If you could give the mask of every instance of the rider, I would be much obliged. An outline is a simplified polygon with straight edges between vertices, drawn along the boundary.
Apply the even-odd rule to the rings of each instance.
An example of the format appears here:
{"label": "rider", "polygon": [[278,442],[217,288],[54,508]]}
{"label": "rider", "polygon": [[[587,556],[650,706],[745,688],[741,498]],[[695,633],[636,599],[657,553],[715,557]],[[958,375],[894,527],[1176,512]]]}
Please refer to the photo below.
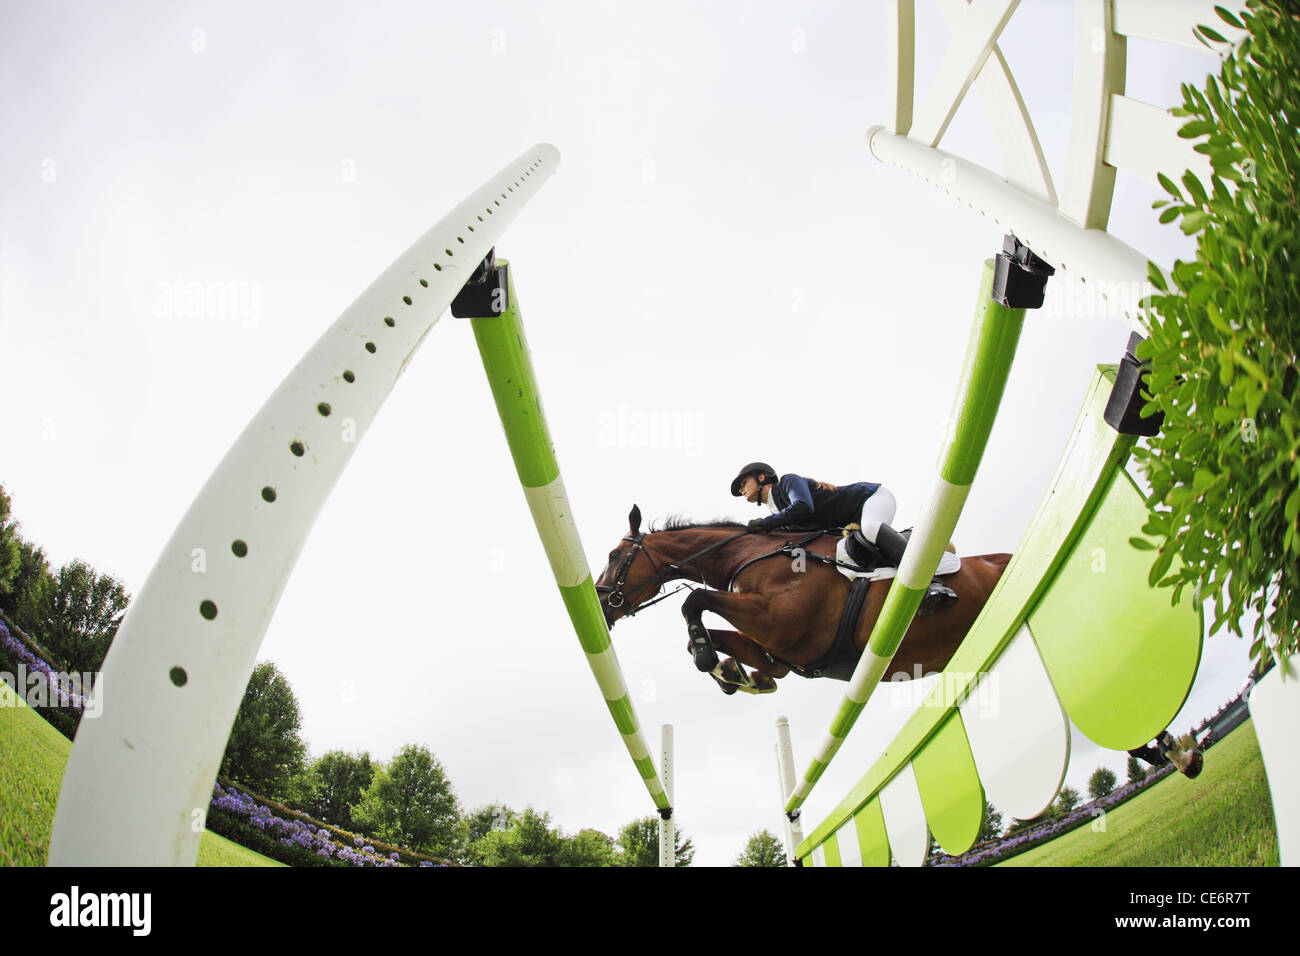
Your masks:
{"label": "rider", "polygon": [[[897,505],[894,495],[880,483],[864,482],[837,486],[791,473],[777,480],[775,469],[763,462],[754,462],[744,466],[731,484],[731,493],[755,504],[765,504],[771,514],[748,522],[747,530],[754,533],[764,533],[789,525],[829,528],[838,527],[857,521],[861,528],[852,532],[849,550],[855,561],[862,562],[858,545],[873,545],[891,566],[898,568],[908,541],[888,524],[894,518]],[[957,595],[936,577],[931,583],[924,600],[928,608],[949,607],[957,602]]]}

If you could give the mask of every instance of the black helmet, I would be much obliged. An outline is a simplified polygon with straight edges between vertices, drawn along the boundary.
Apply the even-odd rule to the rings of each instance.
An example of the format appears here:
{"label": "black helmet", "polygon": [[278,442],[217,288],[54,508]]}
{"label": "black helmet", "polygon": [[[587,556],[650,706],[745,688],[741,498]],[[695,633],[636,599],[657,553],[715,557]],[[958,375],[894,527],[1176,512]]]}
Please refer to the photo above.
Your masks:
{"label": "black helmet", "polygon": [[731,484],[731,492],[733,496],[740,496],[740,485],[746,477],[760,473],[768,475],[775,479],[776,473],[772,466],[763,462],[751,462],[744,467],[733,480]]}

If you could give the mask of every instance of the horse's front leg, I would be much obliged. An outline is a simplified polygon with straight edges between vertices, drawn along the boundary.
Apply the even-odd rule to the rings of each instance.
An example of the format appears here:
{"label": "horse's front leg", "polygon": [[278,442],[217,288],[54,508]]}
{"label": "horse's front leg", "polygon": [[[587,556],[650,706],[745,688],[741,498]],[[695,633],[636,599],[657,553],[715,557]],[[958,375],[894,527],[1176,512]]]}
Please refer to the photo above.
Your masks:
{"label": "horse's front leg", "polygon": [[[710,628],[709,635],[715,648],[720,652],[731,656],[726,658],[713,670],[712,675],[726,693],[731,694],[737,689],[753,694],[766,694],[777,690],[776,679],[788,674],[789,668],[770,660],[763,649],[744,635],[732,630]],[[754,668],[752,672],[747,671],[745,665]]]}
{"label": "horse's front leg", "polygon": [[683,603],[682,612],[687,622],[689,639],[688,648],[694,659],[697,669],[703,672],[712,672],[719,662],[708,628],[703,624],[702,613],[707,610],[719,615],[739,631],[751,635],[762,626],[769,611],[769,600],[757,593],[736,594],[695,588]]}

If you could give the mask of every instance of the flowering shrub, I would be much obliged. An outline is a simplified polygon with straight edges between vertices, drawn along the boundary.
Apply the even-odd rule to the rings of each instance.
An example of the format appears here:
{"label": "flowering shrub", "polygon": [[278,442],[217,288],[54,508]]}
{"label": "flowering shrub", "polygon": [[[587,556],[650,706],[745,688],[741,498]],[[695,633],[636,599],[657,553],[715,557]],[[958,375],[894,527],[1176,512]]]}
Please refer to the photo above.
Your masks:
{"label": "flowering shrub", "polygon": [[[389,848],[386,856],[359,836],[321,825],[286,807],[269,804],[234,786],[217,781],[208,820],[209,828],[242,844],[257,843],[249,847],[290,865],[304,866],[341,865],[365,867],[401,867],[403,852]],[[444,865],[407,853],[410,862],[422,866]],[[237,823],[236,827],[226,826],[231,822]]]}
{"label": "flowering shrub", "polygon": [[[50,665],[36,653],[19,630],[0,620],[0,671],[8,672],[12,679],[11,684],[17,697],[27,702],[52,726],[70,740],[74,737],[86,703],[82,695],[69,692]],[[41,684],[36,687],[28,686],[27,679],[32,674],[40,675]]]}

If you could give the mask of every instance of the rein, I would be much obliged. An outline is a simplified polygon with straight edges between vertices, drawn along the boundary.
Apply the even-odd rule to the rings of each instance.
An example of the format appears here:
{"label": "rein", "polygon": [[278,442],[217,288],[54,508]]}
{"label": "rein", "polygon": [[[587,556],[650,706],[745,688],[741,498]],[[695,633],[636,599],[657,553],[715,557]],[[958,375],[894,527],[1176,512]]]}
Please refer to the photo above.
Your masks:
{"label": "rein", "polygon": [[[631,542],[634,546],[625,558],[619,569],[614,586],[596,586],[597,592],[609,592],[608,607],[615,608],[622,607],[627,598],[650,585],[660,586],[668,572],[680,572],[692,561],[722,546],[747,535],[749,531],[742,531],[691,555],[679,562],[670,564],[661,569],[655,561],[652,554],[643,543],[650,531],[640,533],[635,539],[625,535],[622,540]],[[623,591],[627,574],[638,550],[644,550],[655,572],[653,577],[627,592]],[[690,588],[688,583],[640,606],[637,611],[668,598],[683,589]],[[636,611],[629,611],[626,616],[633,617]]]}
{"label": "rein", "polygon": [[[614,586],[596,586],[596,592],[608,592],[608,607],[615,608],[622,607],[627,598],[650,585],[659,586],[668,572],[682,572],[690,562],[720,547],[747,535],[749,531],[743,531],[722,540],[676,563],[670,564],[661,569],[643,543],[644,539],[653,532],[643,532],[634,539],[630,536],[623,536],[622,540],[635,544],[620,566]],[[797,541],[786,541],[781,547],[743,562],[730,576],[726,589],[730,591],[737,576],[745,569],[756,562],[779,555],[786,554],[822,536],[824,532],[819,530]],[[627,574],[638,550],[644,550],[656,574],[628,592],[623,591]],[[684,589],[689,589],[691,584],[683,584],[677,588],[641,605],[634,611],[629,611],[626,616],[630,617],[639,611],[668,598]],[[810,554],[816,561],[840,564],[835,559],[815,554]]]}

